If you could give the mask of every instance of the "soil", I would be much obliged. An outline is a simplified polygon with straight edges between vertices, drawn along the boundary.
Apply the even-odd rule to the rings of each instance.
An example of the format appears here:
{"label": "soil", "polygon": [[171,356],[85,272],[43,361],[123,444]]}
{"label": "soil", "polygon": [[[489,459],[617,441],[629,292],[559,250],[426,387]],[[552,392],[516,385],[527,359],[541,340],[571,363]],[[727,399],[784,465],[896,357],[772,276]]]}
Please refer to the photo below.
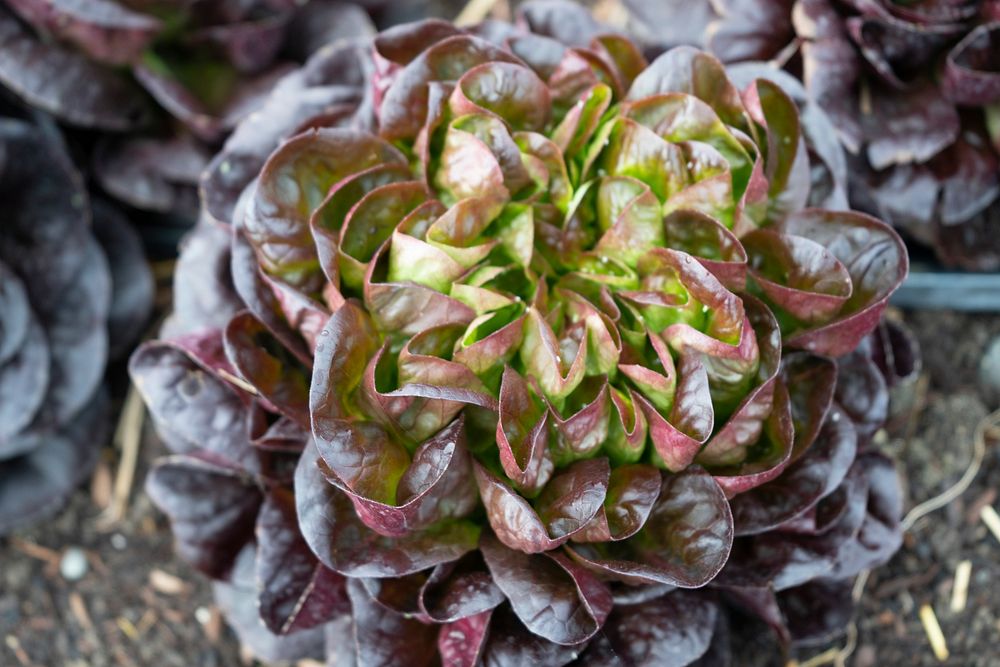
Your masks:
{"label": "soil", "polygon": [[[143,493],[141,483],[149,464],[162,452],[154,438],[145,438],[130,504],[124,520],[105,528],[99,519],[101,511],[94,499],[101,500],[103,486],[116,467],[102,462],[92,489],[82,488],[73,497],[66,509],[57,517],[0,542],[0,638],[0,665],[7,667],[234,667],[241,664],[237,642],[212,606],[210,585],[175,556],[168,524]],[[68,549],[81,549],[86,556],[86,573],[77,581],[67,580],[60,571],[60,562]]]}
{"label": "soil", "polygon": [[[931,604],[943,632],[950,656],[943,664],[986,667],[1000,666],[1000,595],[995,594],[1000,577],[1000,537],[994,536],[979,517],[983,505],[1000,506],[1000,444],[988,440],[981,470],[965,493],[941,509],[917,520],[906,536],[903,548],[887,566],[871,574],[857,619],[859,639],[853,662],[858,667],[941,664],[935,657],[918,615],[921,605]],[[902,436],[890,439],[885,448],[897,459],[910,507],[945,491],[961,477],[972,460],[974,433],[979,420],[1000,406],[996,393],[983,384],[979,372],[982,355],[1000,332],[1000,317],[939,312],[910,313],[904,318],[916,334],[922,347],[927,388],[922,407],[904,428]],[[950,610],[956,567],[966,559],[972,566],[967,605],[958,613]]]}

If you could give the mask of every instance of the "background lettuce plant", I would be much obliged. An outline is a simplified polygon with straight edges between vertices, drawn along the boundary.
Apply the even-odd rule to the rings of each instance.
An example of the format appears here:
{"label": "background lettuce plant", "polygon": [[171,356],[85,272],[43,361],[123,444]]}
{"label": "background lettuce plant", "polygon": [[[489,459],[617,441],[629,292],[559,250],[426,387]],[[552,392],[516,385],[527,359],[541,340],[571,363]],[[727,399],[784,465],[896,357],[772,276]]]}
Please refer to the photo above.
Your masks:
{"label": "background lettuce plant", "polygon": [[191,224],[198,214],[197,182],[213,150],[243,118],[256,109],[277,82],[318,47],[341,37],[368,37],[375,31],[362,3],[313,0],[307,3],[288,0],[166,0],[145,3],[126,0],[4,0],[0,5],[0,84],[26,105],[52,115],[67,127],[82,130],[74,140],[81,159],[106,194],[140,211],[174,215]]}
{"label": "background lettuce plant", "polygon": [[4,221],[0,228],[0,534],[54,512],[66,499],[78,482],[87,477],[108,432],[109,400],[103,384],[106,363],[127,354],[150,313],[154,286],[137,237],[116,211],[103,202],[90,202],[80,177],[63,148],[57,131],[42,119],[36,124],[3,111],[0,117],[0,200],[4,207]]}
{"label": "background lettuce plant", "polygon": [[828,113],[843,144],[853,156],[851,191],[852,204],[892,222],[914,239],[933,248],[942,263],[971,270],[1000,270],[1000,175],[1000,4],[994,0],[899,2],[891,0],[708,0],[678,6],[633,0],[629,3],[639,17],[663,19],[668,14],[691,34],[705,34],[704,45],[725,61],[774,60],[801,78],[810,96]]}
{"label": "background lettuce plant", "polygon": [[815,106],[802,116],[778,83],[746,73],[738,88],[715,58],[690,47],[671,50],[649,64],[630,40],[609,32],[572,3],[526,4],[516,25],[488,22],[467,31],[433,19],[389,29],[367,46],[344,44],[322,50],[278,84],[267,104],[232,135],[204,181],[206,220],[184,247],[175,279],[175,309],[159,340],[145,344],[131,359],[131,372],[171,453],[146,480],[150,496],[171,518],[179,553],[217,582],[217,598],[243,641],[265,660],[325,655],[331,665],[726,664],[729,614],[737,607],[763,617],[786,642],[822,641],[841,632],[851,610],[850,578],[886,560],[899,545],[901,499],[893,464],[869,446],[885,419],[895,367],[885,364],[885,337],[868,337],[907,269],[906,251],[890,227],[864,214],[814,206],[843,204],[843,156],[822,130],[829,121]]}

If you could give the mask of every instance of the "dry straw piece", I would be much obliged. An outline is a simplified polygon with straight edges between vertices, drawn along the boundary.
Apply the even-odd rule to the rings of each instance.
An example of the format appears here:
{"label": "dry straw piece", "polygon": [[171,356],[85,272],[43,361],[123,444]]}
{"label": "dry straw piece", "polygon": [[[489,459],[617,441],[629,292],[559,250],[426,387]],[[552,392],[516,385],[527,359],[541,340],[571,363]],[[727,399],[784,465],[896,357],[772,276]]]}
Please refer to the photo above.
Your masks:
{"label": "dry straw piece", "polygon": [[965,560],[960,562],[956,568],[950,608],[953,613],[959,613],[964,610],[967,603],[968,589],[970,581],[972,566],[971,561]]}
{"label": "dry straw piece", "polygon": [[936,658],[941,662],[945,661],[950,657],[945,638],[932,607],[928,604],[925,604],[920,607],[919,616]]}
{"label": "dry straw piece", "polygon": [[1000,540],[1000,517],[991,505],[986,505],[981,509],[980,514],[981,519],[986,525],[999,542]]}

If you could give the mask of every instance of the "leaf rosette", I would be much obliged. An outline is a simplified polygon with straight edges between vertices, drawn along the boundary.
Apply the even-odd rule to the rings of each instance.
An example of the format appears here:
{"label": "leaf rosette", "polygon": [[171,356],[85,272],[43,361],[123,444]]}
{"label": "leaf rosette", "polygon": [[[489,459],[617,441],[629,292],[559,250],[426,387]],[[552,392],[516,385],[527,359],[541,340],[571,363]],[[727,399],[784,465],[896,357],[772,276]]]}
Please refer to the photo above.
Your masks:
{"label": "leaf rosette", "polygon": [[109,403],[103,381],[107,362],[121,357],[141,331],[152,307],[153,283],[139,240],[120,214],[102,201],[91,203],[81,180],[53,129],[11,116],[0,114],[0,198],[7,210],[0,232],[0,534],[55,513],[92,469],[108,431]]}
{"label": "leaf rosette", "polygon": [[[163,341],[147,344],[132,359],[132,372],[174,454],[152,472],[147,488],[173,520],[180,551],[223,584],[228,600],[258,598],[261,618],[273,635],[259,650],[270,656],[301,656],[302,630],[336,659],[368,664],[599,664],[609,652],[627,663],[689,664],[724,645],[727,597],[756,593],[761,582],[741,574],[767,551],[766,537],[784,545],[828,497],[852,509],[850,519],[787,588],[825,577],[837,582],[888,557],[896,544],[861,540],[872,483],[859,428],[867,401],[885,403],[886,383],[871,380],[848,414],[836,395],[837,376],[877,367],[867,351],[845,359],[868,337],[908,267],[904,247],[890,227],[861,213],[810,208],[810,145],[793,100],[767,78],[736,87],[715,58],[692,48],[673,49],[649,65],[633,44],[568,3],[527,4],[516,26],[488,23],[467,31],[436,20],[400,26],[377,35],[367,59],[374,120],[366,127],[352,113],[306,123],[309,128],[274,147],[240,192],[206,185],[205,199],[233,212],[228,226],[205,226],[190,240],[177,272],[177,308]],[[873,519],[898,538],[896,507],[872,500],[882,511]],[[309,63],[317,88],[351,75]],[[760,567],[760,577],[787,577],[791,556]],[[304,125],[274,113],[274,137]],[[641,643],[634,613],[656,620]],[[207,304],[184,294],[209,284]],[[254,631],[231,615],[245,637]]]}

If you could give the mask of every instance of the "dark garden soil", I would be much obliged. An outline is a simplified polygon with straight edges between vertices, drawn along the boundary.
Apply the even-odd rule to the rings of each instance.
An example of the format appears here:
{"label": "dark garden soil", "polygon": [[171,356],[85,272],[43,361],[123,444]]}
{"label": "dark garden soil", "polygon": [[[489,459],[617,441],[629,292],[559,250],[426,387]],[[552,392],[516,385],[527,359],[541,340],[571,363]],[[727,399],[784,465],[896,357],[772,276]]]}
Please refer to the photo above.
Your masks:
{"label": "dark garden soil", "polygon": [[[173,555],[169,527],[142,492],[141,482],[149,463],[163,452],[149,433],[140,447],[138,470],[124,518],[108,527],[101,519],[101,506],[107,505],[118,466],[118,452],[110,447],[90,487],[78,490],[66,510],[55,519],[0,542],[0,665],[15,667],[225,667],[245,664],[236,641],[212,605],[209,585]],[[859,667],[887,667],[938,664],[919,617],[920,606],[930,603],[943,631],[951,657],[943,664],[985,667],[1000,664],[1000,544],[978,516],[983,504],[1000,505],[1000,444],[988,444],[981,471],[965,494],[916,522],[895,560],[869,578],[857,620],[857,647],[845,663]],[[971,462],[975,425],[1000,404],[979,375],[980,361],[991,340],[1000,335],[1000,317],[921,312],[905,316],[923,345],[925,390],[916,415],[897,436],[886,437],[884,447],[900,460],[909,508],[943,492],[958,480]],[[784,662],[764,629],[749,623],[741,630],[740,665],[780,665]],[[967,604],[959,613],[950,610],[956,566],[965,559],[973,564]],[[74,547],[86,555],[86,572],[75,582],[60,572],[60,560]],[[796,657],[805,664],[817,650]]]}
{"label": "dark garden soil", "polygon": [[[932,605],[951,654],[944,664],[983,667],[1000,665],[1000,538],[991,534],[979,516],[983,506],[1000,507],[1000,441],[988,438],[980,472],[965,493],[941,509],[918,519],[906,536],[904,546],[890,564],[870,577],[858,619],[859,639],[852,663],[858,667],[942,664],[936,660],[918,615],[922,604]],[[945,491],[963,475],[973,457],[974,432],[979,421],[1000,406],[1000,371],[995,364],[988,378],[980,376],[981,359],[1000,334],[1000,317],[916,312],[905,317],[922,346],[927,387],[922,410],[885,448],[900,462],[908,508]],[[956,568],[966,559],[972,563],[967,605],[961,612],[950,611]]]}

